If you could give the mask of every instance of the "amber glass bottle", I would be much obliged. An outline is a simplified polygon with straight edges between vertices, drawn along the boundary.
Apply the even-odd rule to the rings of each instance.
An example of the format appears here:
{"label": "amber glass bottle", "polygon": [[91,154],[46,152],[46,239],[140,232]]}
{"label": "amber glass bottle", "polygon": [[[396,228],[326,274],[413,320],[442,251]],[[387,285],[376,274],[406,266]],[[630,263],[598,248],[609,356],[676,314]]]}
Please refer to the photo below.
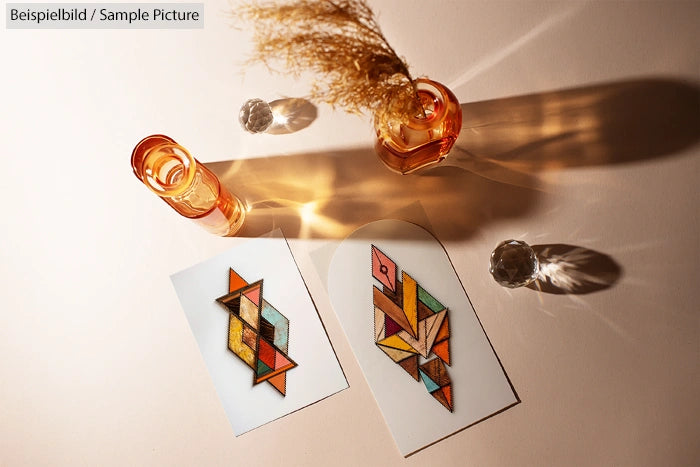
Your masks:
{"label": "amber glass bottle", "polygon": [[377,137],[375,149],[381,160],[393,171],[406,174],[443,160],[447,155],[454,144],[461,130],[462,114],[459,102],[453,93],[444,85],[428,79],[421,78],[414,81],[419,100],[423,111],[416,115],[403,119],[390,120],[380,126],[376,125]]}
{"label": "amber glass bottle", "polygon": [[150,189],[180,214],[195,221],[211,233],[222,236],[232,236],[241,228],[245,217],[245,208],[241,201],[226,190],[220,183],[216,175],[195,159],[186,149],[175,142],[172,138],[162,135],[151,135],[140,141],[132,152],[131,162],[135,175]]}

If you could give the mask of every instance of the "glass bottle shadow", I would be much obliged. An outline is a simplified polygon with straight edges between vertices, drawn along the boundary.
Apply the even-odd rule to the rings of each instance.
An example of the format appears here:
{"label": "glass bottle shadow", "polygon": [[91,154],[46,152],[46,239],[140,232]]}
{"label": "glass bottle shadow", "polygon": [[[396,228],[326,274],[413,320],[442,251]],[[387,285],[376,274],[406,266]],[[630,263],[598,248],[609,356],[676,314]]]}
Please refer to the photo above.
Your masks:
{"label": "glass bottle shadow", "polygon": [[572,167],[627,163],[672,155],[696,144],[700,138],[700,91],[697,84],[671,78],[644,78],[479,102],[462,104],[464,126],[452,152],[445,161],[445,165],[457,166],[494,180],[522,186],[532,186],[535,172]]}
{"label": "glass bottle shadow", "polygon": [[622,275],[622,269],[614,259],[607,255],[587,248],[565,244],[544,244],[531,246],[537,257],[539,264],[539,272],[537,278],[526,287],[541,292],[553,294],[586,294],[606,289],[614,285]]}
{"label": "glass bottle shadow", "polygon": [[[695,85],[673,79],[641,79],[481,102],[462,104],[464,126],[451,154],[435,167],[410,175],[398,175],[387,169],[370,148],[227,161],[209,164],[223,183],[241,196],[250,209],[241,236],[256,236],[281,226],[289,238],[343,238],[359,226],[387,216],[419,200],[429,215],[436,235],[443,240],[468,238],[483,225],[496,219],[525,217],[536,207],[542,183],[537,172],[572,166],[623,163],[671,155],[696,143],[700,137],[700,93]],[[275,131],[289,132],[301,129],[315,118],[316,108],[303,99],[282,99],[274,104],[280,110],[288,106],[291,123],[279,123]]]}
{"label": "glass bottle shadow", "polygon": [[[394,218],[431,226],[430,230],[442,240],[456,240],[470,237],[483,226],[496,219],[525,217],[536,206],[539,193],[534,190],[500,184],[466,171],[448,168],[438,169],[426,176],[401,175],[388,170],[377,157],[371,147],[214,162],[207,164],[226,187],[230,187],[242,199],[249,209],[239,236],[256,237],[280,226],[288,238],[344,238],[362,225],[385,218]],[[417,202],[421,209],[414,209]]]}
{"label": "glass bottle shadow", "polygon": [[314,104],[307,100],[302,98],[285,98],[268,102],[273,115],[273,122],[265,132],[269,134],[290,134],[301,130],[309,126],[317,117],[317,108]]}

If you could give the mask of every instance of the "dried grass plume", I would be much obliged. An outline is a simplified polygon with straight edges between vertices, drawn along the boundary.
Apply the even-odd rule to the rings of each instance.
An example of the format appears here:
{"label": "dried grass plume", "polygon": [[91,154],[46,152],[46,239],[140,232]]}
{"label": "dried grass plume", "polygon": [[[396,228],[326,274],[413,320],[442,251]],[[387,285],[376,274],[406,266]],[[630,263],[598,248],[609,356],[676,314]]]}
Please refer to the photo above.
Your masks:
{"label": "dried grass plume", "polygon": [[413,80],[403,59],[399,57],[383,35],[371,9],[364,0],[281,0],[275,1],[247,3],[234,12],[234,16],[252,25],[254,50],[248,63],[262,63],[272,71],[288,73],[298,76],[305,72],[311,72],[316,76],[310,91],[309,99],[339,107],[350,113],[369,113],[379,126],[390,118],[402,118],[417,114],[420,110]]}

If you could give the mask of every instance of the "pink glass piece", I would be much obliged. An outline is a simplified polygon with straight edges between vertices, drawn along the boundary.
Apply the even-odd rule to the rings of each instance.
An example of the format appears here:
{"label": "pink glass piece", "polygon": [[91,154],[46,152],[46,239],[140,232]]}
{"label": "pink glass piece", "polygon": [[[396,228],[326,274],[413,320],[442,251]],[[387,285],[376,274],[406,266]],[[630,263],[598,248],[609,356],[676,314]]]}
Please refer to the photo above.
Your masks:
{"label": "pink glass piece", "polygon": [[259,306],[260,302],[260,285],[255,286],[257,287],[251,288],[251,289],[244,292],[244,295],[253,302],[257,306]]}
{"label": "pink glass piece", "polygon": [[281,352],[277,352],[275,356],[275,364],[274,369],[279,369],[283,367],[287,366],[291,364],[290,360],[285,357]]}
{"label": "pink glass piece", "polygon": [[379,250],[374,246],[372,246],[372,275],[384,285],[394,292],[396,291],[396,264]]}

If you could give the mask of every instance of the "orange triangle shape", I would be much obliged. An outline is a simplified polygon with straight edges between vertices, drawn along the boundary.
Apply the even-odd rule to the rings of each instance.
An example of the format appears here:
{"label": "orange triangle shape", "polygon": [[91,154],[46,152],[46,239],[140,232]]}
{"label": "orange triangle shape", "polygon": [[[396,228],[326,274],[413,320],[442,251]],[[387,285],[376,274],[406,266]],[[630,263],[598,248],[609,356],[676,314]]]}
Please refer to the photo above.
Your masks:
{"label": "orange triangle shape", "polygon": [[437,400],[446,408],[451,412],[452,410],[451,404],[449,402],[446,395],[443,390],[442,388],[437,390],[436,390],[431,393],[430,394]]}
{"label": "orange triangle shape", "polygon": [[284,372],[266,380],[282,394],[282,395],[286,395],[286,372]]}
{"label": "orange triangle shape", "polygon": [[445,318],[446,318],[447,310],[443,310],[437,313],[430,317],[425,320],[426,326],[426,345],[428,353],[436,341],[437,335]]}
{"label": "orange triangle shape", "polygon": [[441,326],[435,339],[435,342],[439,342],[449,337],[450,336],[449,327],[449,319],[448,321],[449,314],[446,314]]}
{"label": "orange triangle shape", "polygon": [[442,388],[442,390],[449,405],[450,411],[454,410],[453,409],[452,394],[451,389],[451,385],[447,385]]}
{"label": "orange triangle shape", "polygon": [[432,352],[444,362],[448,365],[451,365],[450,356],[449,340],[443,340],[443,341],[433,345]]}
{"label": "orange triangle shape", "polygon": [[230,267],[229,280],[229,293],[233,292],[242,288],[248,285],[248,283]]}

